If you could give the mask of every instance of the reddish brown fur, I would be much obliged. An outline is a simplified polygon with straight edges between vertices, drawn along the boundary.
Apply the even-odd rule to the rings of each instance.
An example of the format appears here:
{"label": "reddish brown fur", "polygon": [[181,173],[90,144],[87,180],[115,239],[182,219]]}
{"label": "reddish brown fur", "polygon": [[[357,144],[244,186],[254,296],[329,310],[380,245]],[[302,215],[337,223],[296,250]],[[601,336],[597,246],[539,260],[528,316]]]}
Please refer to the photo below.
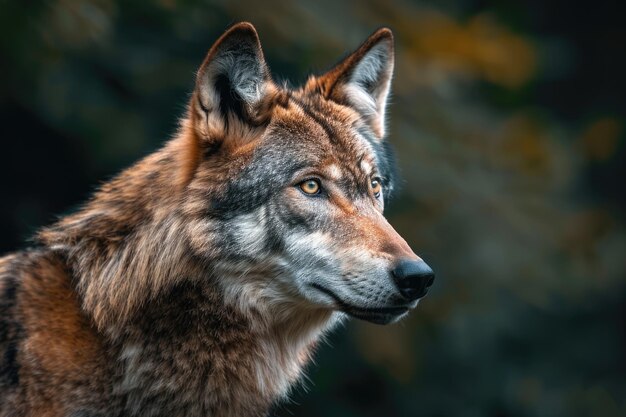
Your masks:
{"label": "reddish brown fur", "polygon": [[[245,122],[230,115],[221,120],[212,109],[204,108],[198,84],[176,137],[163,147],[104,185],[82,209],[39,233],[39,249],[0,259],[0,286],[6,301],[0,307],[6,315],[6,340],[0,339],[0,352],[6,349],[9,369],[7,380],[0,380],[0,417],[19,416],[201,416],[261,416],[299,378],[302,367],[308,362],[318,337],[331,318],[332,311],[289,305],[266,311],[255,305],[245,312],[228,304],[198,253],[211,253],[219,259],[221,247],[211,244],[211,225],[205,219],[212,208],[207,197],[225,194],[229,178],[234,178],[250,163],[270,122],[293,135],[321,138],[313,143],[301,143],[301,151],[329,155],[320,170],[331,178],[330,166],[341,166],[344,175],[367,181],[360,169],[346,162],[361,146],[353,136],[352,127],[361,123],[364,116],[352,108],[340,85],[372,45],[385,41],[392,48],[391,32],[385,28],[375,33],[358,51],[324,76],[310,79],[303,89],[289,92],[274,85],[263,67],[267,83],[262,102],[245,110]],[[345,233],[345,245],[361,245],[382,257],[416,257],[382,216],[382,207],[358,205],[339,192],[332,198],[333,216],[339,219],[336,226]],[[220,38],[210,50],[198,73],[200,81],[222,43],[231,35],[258,38],[251,24],[238,24]],[[332,144],[321,124],[314,122],[300,103],[305,103],[322,115],[332,115],[323,121],[338,132]],[[282,320],[286,308],[302,308],[288,320]],[[372,124],[374,132],[382,139],[382,128]],[[255,271],[269,276],[273,271]]]}
{"label": "reddish brown fur", "polygon": [[20,283],[16,296],[15,321],[19,322],[25,335],[17,358],[20,364],[20,385],[25,388],[16,394],[8,404],[0,403],[0,409],[9,415],[56,416],[65,415],[68,398],[58,393],[69,395],[77,407],[83,404],[99,404],[104,408],[105,391],[110,388],[104,374],[108,361],[99,336],[87,317],[81,313],[77,294],[71,287],[63,262],[53,255],[38,251],[34,251],[10,258],[4,258],[0,263],[0,270],[18,272],[16,278]]}

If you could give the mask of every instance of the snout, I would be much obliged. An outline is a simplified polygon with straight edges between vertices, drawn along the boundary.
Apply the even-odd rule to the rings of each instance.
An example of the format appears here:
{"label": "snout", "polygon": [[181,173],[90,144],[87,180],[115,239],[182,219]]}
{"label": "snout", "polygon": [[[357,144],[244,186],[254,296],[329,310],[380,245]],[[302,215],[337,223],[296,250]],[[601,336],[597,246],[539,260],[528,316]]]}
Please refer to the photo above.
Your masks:
{"label": "snout", "polygon": [[433,271],[423,260],[401,260],[392,271],[395,283],[401,295],[408,301],[413,301],[425,296],[429,287],[433,284],[435,276]]}

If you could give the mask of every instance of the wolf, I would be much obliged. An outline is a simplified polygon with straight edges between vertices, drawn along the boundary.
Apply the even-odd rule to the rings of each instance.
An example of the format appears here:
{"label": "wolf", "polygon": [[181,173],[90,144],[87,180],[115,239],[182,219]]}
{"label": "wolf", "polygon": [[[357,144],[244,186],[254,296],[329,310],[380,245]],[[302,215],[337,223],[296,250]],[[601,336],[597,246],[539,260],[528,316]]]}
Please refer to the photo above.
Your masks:
{"label": "wolf", "polygon": [[161,148],[103,185],[81,209],[38,233],[31,248],[0,259],[0,417],[186,416],[241,417],[266,416],[300,379],[319,339],[347,316],[385,325],[403,318],[427,292],[435,277],[430,267],[416,255],[383,216],[383,209],[394,190],[394,166],[386,136],[385,115],[394,64],[392,31],[384,27],[371,35],[360,47],[323,75],[313,76],[297,90],[272,81],[255,28],[246,22],[233,25],[213,44],[197,73],[195,87],[177,133]]}

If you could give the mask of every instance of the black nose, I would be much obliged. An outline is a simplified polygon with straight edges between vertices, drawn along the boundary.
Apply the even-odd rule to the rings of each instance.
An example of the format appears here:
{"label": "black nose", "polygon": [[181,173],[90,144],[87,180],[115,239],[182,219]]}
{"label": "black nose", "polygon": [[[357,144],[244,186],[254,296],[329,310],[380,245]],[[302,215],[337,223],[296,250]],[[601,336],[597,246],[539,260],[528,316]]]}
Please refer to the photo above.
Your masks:
{"label": "black nose", "polygon": [[412,301],[425,296],[429,287],[433,284],[435,276],[431,268],[423,261],[407,260],[403,260],[393,269],[392,273],[395,279],[396,284],[401,294],[407,299]]}

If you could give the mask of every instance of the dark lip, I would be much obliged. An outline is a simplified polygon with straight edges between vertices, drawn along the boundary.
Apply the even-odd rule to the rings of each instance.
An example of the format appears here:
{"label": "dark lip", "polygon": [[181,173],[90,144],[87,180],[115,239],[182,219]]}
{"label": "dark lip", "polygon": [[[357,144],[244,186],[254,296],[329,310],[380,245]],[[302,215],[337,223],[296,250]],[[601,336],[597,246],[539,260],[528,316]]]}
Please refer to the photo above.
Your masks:
{"label": "dark lip", "polygon": [[388,324],[396,318],[408,312],[410,308],[406,306],[373,308],[366,308],[354,306],[344,301],[333,292],[325,287],[313,282],[310,286],[315,289],[327,295],[333,299],[341,311],[342,311],[353,317],[377,324]]}

